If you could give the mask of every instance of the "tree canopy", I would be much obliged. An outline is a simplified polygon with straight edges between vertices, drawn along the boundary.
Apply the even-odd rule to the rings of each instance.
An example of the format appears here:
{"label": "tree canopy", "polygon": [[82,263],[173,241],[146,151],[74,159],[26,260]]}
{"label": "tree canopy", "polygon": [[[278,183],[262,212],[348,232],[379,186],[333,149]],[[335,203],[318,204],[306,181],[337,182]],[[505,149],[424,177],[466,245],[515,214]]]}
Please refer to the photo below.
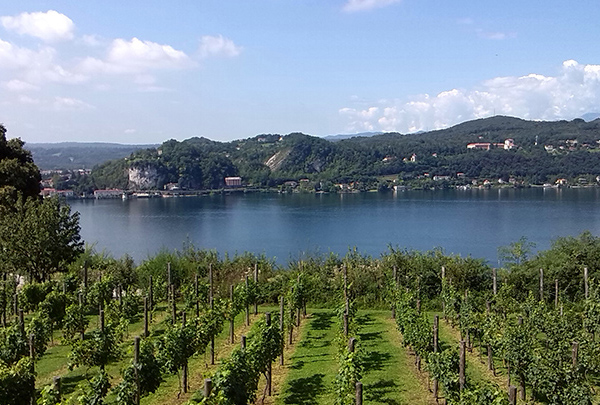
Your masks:
{"label": "tree canopy", "polygon": [[17,195],[21,194],[26,197],[33,197],[39,194],[40,173],[32,158],[31,153],[23,148],[24,142],[17,138],[6,140],[6,128],[0,123],[0,202],[7,199],[16,199]]}
{"label": "tree canopy", "polygon": [[6,140],[6,128],[0,124],[0,259],[4,265],[4,270],[13,273],[29,275],[31,280],[44,281],[53,273],[61,270],[63,266],[73,261],[84,250],[80,235],[79,213],[71,213],[70,207],[57,198],[43,199],[39,196],[39,188],[40,172],[33,162],[30,152],[23,148],[24,143],[18,139]]}

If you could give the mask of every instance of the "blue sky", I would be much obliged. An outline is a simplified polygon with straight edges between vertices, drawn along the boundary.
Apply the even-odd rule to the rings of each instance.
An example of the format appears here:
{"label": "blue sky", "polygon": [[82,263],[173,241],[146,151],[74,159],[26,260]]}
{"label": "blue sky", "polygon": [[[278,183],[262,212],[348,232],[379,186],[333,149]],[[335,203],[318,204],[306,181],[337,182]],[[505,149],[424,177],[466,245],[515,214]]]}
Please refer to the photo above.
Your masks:
{"label": "blue sky", "polygon": [[541,120],[573,119],[589,112],[600,112],[599,8],[595,1],[547,1],[337,0],[292,0],[96,1],[24,1],[4,3],[0,9],[0,120],[12,136],[31,142],[92,141],[151,143],[201,136],[216,140],[240,139],[263,133],[288,133],[296,131],[317,135],[371,131],[398,131],[404,133],[442,128],[472,119],[501,114]]}

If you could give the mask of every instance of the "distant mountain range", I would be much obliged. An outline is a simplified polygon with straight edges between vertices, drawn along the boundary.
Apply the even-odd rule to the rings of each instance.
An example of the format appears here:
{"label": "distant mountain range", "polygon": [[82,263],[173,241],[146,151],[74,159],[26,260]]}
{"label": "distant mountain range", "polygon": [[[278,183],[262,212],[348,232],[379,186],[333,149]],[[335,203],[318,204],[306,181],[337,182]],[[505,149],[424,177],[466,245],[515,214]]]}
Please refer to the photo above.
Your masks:
{"label": "distant mountain range", "polygon": [[[331,150],[347,150],[342,145],[371,149],[382,155],[381,160],[388,154],[409,157],[415,152],[419,155],[439,153],[462,154],[467,143],[481,141],[502,141],[506,138],[514,138],[516,143],[522,146],[531,145],[536,142],[558,146],[570,138],[579,138],[580,145],[586,142],[596,144],[596,130],[600,113],[586,113],[579,119],[571,121],[527,121],[518,118],[499,116],[465,122],[447,129],[409,134],[374,132],[365,132],[353,134],[339,134],[316,137],[304,135],[304,139],[320,146],[315,149],[313,144],[307,149],[319,151],[327,156],[319,160],[317,173],[330,165],[331,161],[339,159],[335,153],[325,152]],[[42,170],[91,168],[112,160],[119,160],[130,156],[139,158],[139,151],[148,149],[155,150],[161,146],[157,144],[138,145],[96,142],[65,142],[61,143],[27,143],[25,147],[31,151],[35,162]],[[243,154],[248,145],[260,145],[259,152],[252,156],[252,163],[261,166],[268,165],[269,155],[263,155],[265,148],[272,149],[277,145],[283,146],[289,142],[279,143],[280,135],[259,135],[253,138],[229,142],[218,142],[203,138],[192,138],[184,142],[197,149],[230,154],[235,162],[235,155]],[[289,171],[289,175],[302,172],[302,165],[307,164],[299,155],[295,169]],[[276,148],[283,155],[289,152],[289,148]],[[250,156],[244,156],[244,165],[248,164]],[[370,170],[372,175],[380,170]],[[363,157],[354,156],[355,161]]]}
{"label": "distant mountain range", "polygon": [[85,168],[90,169],[97,165],[105,162],[111,160],[124,158],[141,149],[155,148],[160,145],[153,144],[141,145],[133,145],[112,143],[92,142],[88,143],[82,142],[64,142],[60,143],[26,143],[25,148],[31,151],[36,165],[42,170],[65,169],[78,169]]}
{"label": "distant mountain range", "polygon": [[370,137],[383,134],[385,132],[361,132],[363,133],[349,134],[345,134],[327,135],[322,137],[323,139],[334,142],[338,141],[352,138],[357,137]]}

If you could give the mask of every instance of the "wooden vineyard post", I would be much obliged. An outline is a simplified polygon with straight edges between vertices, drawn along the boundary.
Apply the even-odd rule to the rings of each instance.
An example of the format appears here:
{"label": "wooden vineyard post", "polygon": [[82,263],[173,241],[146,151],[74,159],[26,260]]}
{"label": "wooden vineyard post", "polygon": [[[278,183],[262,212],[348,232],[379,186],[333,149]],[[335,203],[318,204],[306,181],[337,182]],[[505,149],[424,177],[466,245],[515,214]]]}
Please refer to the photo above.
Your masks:
{"label": "wooden vineyard post", "polygon": [[540,294],[540,301],[544,301],[544,285],[543,274],[543,270],[544,269],[540,268],[539,288]]}
{"label": "wooden vineyard post", "polygon": [[579,345],[577,341],[573,341],[575,342],[572,342],[572,364],[575,369],[577,367],[578,357],[578,347]]}
{"label": "wooden vineyard post", "polygon": [[6,289],[7,274],[3,273],[3,285],[2,306],[2,326],[5,327],[7,326],[7,309],[8,303]]}
{"label": "wooden vineyard post", "polygon": [[[249,304],[246,299],[245,308],[246,322],[246,326],[249,326],[250,324]],[[246,292],[246,296],[248,296],[249,286],[248,275],[246,275],[245,278],[245,284]]]}
{"label": "wooden vineyard post", "polygon": [[[443,298],[442,301],[442,312],[445,320],[447,320],[446,313],[445,302]],[[445,279],[445,266],[442,266],[441,268],[441,272],[442,286]]]}
{"label": "wooden vineyard post", "polygon": [[[294,324],[293,320],[294,319],[290,319],[289,328],[290,326],[289,337],[289,345],[292,345],[293,341],[293,334]],[[294,288],[292,286],[291,290],[292,296],[293,294]],[[293,312],[291,312],[291,317],[293,318]]]}
{"label": "wooden vineyard post", "polygon": [[207,398],[210,396],[212,389],[212,380],[208,378],[207,377],[204,381],[204,397]]}
{"label": "wooden vineyard post", "polygon": [[148,301],[148,297],[144,297],[144,337],[148,337],[149,335],[148,324],[149,326],[149,320]]}
{"label": "wooden vineyard post", "polygon": [[167,264],[167,297],[169,296],[170,288],[170,287],[172,284],[171,265],[171,264],[169,261]]}
{"label": "wooden vineyard post", "polygon": [[174,326],[176,322],[177,312],[175,296],[175,286],[171,284],[170,288],[171,292],[171,296],[172,310],[172,323]]}
{"label": "wooden vineyard post", "polygon": [[136,385],[136,392],[135,401],[136,405],[139,405],[140,401],[141,394],[138,365],[139,364],[140,344],[140,337],[135,335],[134,340],[134,365]]}
{"label": "wooden vineyard post", "polygon": [[18,322],[18,313],[19,307],[18,294],[15,293],[13,297],[13,313],[15,317],[15,321]]}
{"label": "wooden vineyard post", "polygon": [[356,405],[363,405],[363,386],[362,382],[358,381],[357,383],[356,381]]}
{"label": "wooden vineyard post", "polygon": [[352,337],[351,339],[350,337],[348,344],[348,348],[349,352],[353,353],[355,350],[356,342],[356,338]]}
{"label": "wooden vineyard post", "polygon": [[149,277],[149,286],[148,297],[149,303],[148,301],[149,306],[149,310],[152,311],[153,307],[153,278],[151,274]]}
{"label": "wooden vineyard post", "polygon": [[244,350],[246,349],[246,345],[247,339],[245,335],[242,335],[241,338],[241,349]]}
{"label": "wooden vineyard post", "polygon": [[515,386],[511,385],[509,387],[509,391],[508,395],[509,399],[509,405],[516,405],[517,403],[517,390]]}
{"label": "wooden vineyard post", "polygon": [[[32,334],[29,337],[29,353],[31,361],[31,373],[35,374],[35,365],[34,361],[35,357],[35,336],[36,335]],[[30,405],[36,405],[35,393],[35,389],[31,396],[31,400]]]}
{"label": "wooden vineyard post", "polygon": [[559,308],[558,307],[559,297],[559,288],[558,279],[555,279],[555,309]]}
{"label": "wooden vineyard post", "polygon": [[24,313],[22,309],[19,309],[18,311],[19,327],[22,335],[24,336],[25,334],[25,328],[24,317]]}
{"label": "wooden vineyard post", "polygon": [[[209,303],[211,311],[214,310],[214,306],[213,285],[213,275],[212,264],[209,264]],[[210,347],[210,351],[211,363],[209,364],[214,365],[215,363],[215,341],[214,336],[211,336]]]}
{"label": "wooden vineyard post", "polygon": [[588,268],[586,267],[584,267],[584,285],[585,299],[587,300],[589,296],[589,292],[588,275]]}
{"label": "wooden vineyard post", "polygon": [[[282,295],[280,298],[280,320],[279,318],[280,326],[280,331],[283,337],[284,329],[284,298]],[[282,345],[282,350],[280,358],[280,365],[283,366],[284,364],[284,345]]]}
{"label": "wooden vineyard post", "polygon": [[[526,398],[526,391],[524,378],[522,374],[519,375],[520,383],[520,398],[523,400],[527,399]],[[521,316],[520,315],[518,319],[518,323],[521,327],[523,324],[523,317]]]}
{"label": "wooden vineyard post", "polygon": [[347,338],[349,331],[349,327],[348,322],[349,324],[348,314],[346,311],[343,315],[343,328],[344,336],[346,336]]}
{"label": "wooden vineyard post", "polygon": [[[296,322],[297,320],[297,325],[296,325],[299,329],[300,325],[301,319],[301,309],[299,306],[297,309],[297,317]],[[298,286],[300,283],[300,275],[298,275],[297,280]],[[302,306],[302,303],[300,303],[300,306]]]}
{"label": "wooden vineyard post", "polygon": [[[188,363],[187,359],[186,359],[183,365],[182,370],[182,378],[183,392],[186,393],[188,392]],[[186,314],[185,310],[183,311],[182,312],[182,326],[185,327],[186,323]]]}
{"label": "wooden vineyard post", "polygon": [[461,393],[464,390],[466,381],[465,372],[465,365],[466,367],[465,360],[465,347],[466,345],[464,340],[460,340],[459,345],[459,381],[460,389]]}
{"label": "wooden vineyard post", "polygon": [[53,379],[53,389],[58,395],[58,400],[61,400],[62,396],[61,388],[61,377],[59,376],[54,376]]}
{"label": "wooden vineyard post", "polygon": [[[436,353],[438,352],[438,348],[439,342],[438,344],[439,330],[439,317],[437,314],[434,316],[433,331],[433,352]],[[438,397],[439,383],[437,379],[434,378],[433,383],[433,392],[434,398],[437,403]]]}
{"label": "wooden vineyard post", "polygon": [[[230,343],[233,344],[234,342],[234,326],[235,328],[234,322],[234,318],[230,319],[229,332]],[[234,298],[234,287],[233,283],[230,287],[230,299],[233,306]]]}
{"label": "wooden vineyard post", "polygon": [[[255,289],[257,289],[258,281],[258,265],[259,264],[255,263],[254,268],[254,283]],[[258,313],[258,297],[254,297],[254,315],[257,315]]]}
{"label": "wooden vineyard post", "polygon": [[493,293],[495,297],[497,294],[497,269],[495,268],[492,269],[493,283]]}
{"label": "wooden vineyard post", "polygon": [[[272,395],[272,364],[270,361],[267,365],[266,378],[267,391],[267,395],[270,396]],[[271,327],[271,314],[272,313],[269,312],[265,313],[265,319],[267,327]]]}
{"label": "wooden vineyard post", "polygon": [[[396,282],[397,284],[397,268],[395,264],[393,267],[393,277],[392,284],[394,291],[394,293],[397,287]],[[396,304],[394,298],[396,297],[392,297],[391,310],[391,318],[394,319],[396,318]]]}
{"label": "wooden vineyard post", "polygon": [[[84,293],[80,292],[78,294],[78,302],[80,314],[80,320],[83,320],[84,315],[83,314],[83,294]],[[85,327],[81,327],[83,328],[80,331],[80,339],[83,340],[84,340],[85,336]],[[83,326],[83,321],[82,324]]]}
{"label": "wooden vineyard post", "polygon": [[[195,301],[196,314],[196,318],[199,318],[200,314],[199,297],[199,287],[198,274],[195,274],[194,281]],[[233,288],[232,290],[231,300],[233,304]],[[233,342],[234,341],[230,342],[233,343]]]}

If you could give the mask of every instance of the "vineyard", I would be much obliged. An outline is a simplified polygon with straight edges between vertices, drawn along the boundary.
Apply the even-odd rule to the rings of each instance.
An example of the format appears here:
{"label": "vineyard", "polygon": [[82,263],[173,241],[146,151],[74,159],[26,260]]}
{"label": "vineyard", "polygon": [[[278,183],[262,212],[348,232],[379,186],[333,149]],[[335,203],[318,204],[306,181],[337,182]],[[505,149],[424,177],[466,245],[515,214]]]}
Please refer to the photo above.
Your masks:
{"label": "vineyard", "polygon": [[5,272],[0,287],[0,404],[164,404],[485,404],[599,404],[600,348],[600,286],[596,283],[598,240],[586,234],[556,242],[552,249],[531,259],[514,254],[502,269],[493,269],[479,260],[444,255],[438,251],[424,253],[393,250],[376,259],[351,251],[343,258],[332,255],[298,260],[281,269],[265,257],[248,254],[221,258],[214,252],[187,248],[180,252],[163,252],[136,266],[127,257],[118,260],[88,251],[62,271],[39,283]]}

